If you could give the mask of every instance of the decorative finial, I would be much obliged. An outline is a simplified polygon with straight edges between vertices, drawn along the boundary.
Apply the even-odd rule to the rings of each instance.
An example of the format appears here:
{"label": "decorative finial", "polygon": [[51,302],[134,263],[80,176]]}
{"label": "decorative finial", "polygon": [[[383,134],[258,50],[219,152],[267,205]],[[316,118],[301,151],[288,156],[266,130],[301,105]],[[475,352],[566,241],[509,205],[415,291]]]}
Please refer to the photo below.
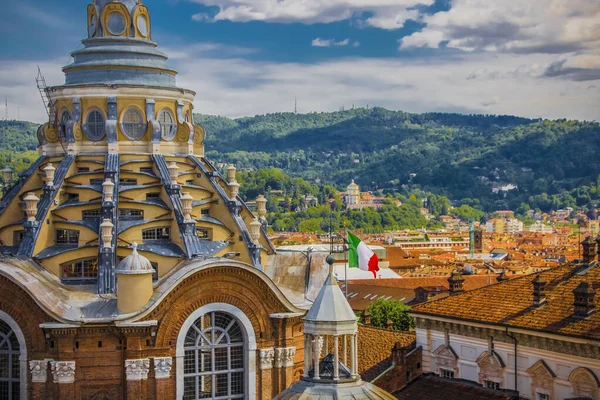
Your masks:
{"label": "decorative finial", "polygon": [[137,249],[138,245],[137,242],[133,242],[132,247],[132,254],[139,254],[137,253]]}

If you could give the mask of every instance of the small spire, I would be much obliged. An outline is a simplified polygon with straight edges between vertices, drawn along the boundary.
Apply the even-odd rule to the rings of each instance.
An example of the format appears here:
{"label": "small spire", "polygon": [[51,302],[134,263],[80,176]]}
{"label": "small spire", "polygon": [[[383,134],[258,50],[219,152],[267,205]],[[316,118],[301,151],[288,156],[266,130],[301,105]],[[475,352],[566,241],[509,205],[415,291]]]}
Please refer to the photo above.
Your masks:
{"label": "small spire", "polygon": [[137,249],[138,245],[137,242],[133,242],[132,247],[132,253],[133,255],[137,255],[138,253],[137,254]]}

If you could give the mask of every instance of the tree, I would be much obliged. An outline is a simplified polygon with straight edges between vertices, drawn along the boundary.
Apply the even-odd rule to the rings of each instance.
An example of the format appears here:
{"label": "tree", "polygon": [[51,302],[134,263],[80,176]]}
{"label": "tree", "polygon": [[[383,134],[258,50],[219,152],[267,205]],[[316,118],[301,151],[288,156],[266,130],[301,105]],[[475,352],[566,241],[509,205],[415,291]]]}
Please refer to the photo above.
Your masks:
{"label": "tree", "polygon": [[393,329],[401,331],[407,331],[414,328],[414,322],[408,313],[409,307],[399,300],[387,300],[380,298],[370,304],[367,310],[371,315],[371,322],[374,327],[385,328],[388,320],[393,321]]}

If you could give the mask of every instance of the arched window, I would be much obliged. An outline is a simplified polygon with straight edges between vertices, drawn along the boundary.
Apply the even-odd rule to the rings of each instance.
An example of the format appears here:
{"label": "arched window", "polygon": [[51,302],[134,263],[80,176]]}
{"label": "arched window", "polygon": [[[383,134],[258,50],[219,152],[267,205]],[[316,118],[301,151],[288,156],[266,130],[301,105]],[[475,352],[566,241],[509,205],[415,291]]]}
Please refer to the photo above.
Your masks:
{"label": "arched window", "polygon": [[0,319],[0,399],[19,399],[23,397],[21,394],[21,367],[20,356],[21,354],[19,341],[15,332],[4,320]]}
{"label": "arched window", "polygon": [[84,130],[89,139],[93,141],[100,141],[105,135],[105,120],[103,114],[97,110],[93,110],[88,113]]}
{"label": "arched window", "polygon": [[163,139],[169,141],[173,139],[175,135],[176,131],[176,126],[174,118],[172,114],[167,110],[162,110],[159,115],[158,121],[159,121],[161,128],[161,135]]}
{"label": "arched window", "polygon": [[134,141],[140,139],[144,135],[147,126],[143,119],[142,114],[138,110],[134,108],[129,108],[125,113],[121,124],[123,132],[127,138]]}
{"label": "arched window", "polygon": [[245,352],[244,334],[241,325],[232,315],[222,312],[209,312],[196,319],[186,333],[184,344],[184,392],[183,399],[187,400],[204,399],[237,399],[244,398]]}

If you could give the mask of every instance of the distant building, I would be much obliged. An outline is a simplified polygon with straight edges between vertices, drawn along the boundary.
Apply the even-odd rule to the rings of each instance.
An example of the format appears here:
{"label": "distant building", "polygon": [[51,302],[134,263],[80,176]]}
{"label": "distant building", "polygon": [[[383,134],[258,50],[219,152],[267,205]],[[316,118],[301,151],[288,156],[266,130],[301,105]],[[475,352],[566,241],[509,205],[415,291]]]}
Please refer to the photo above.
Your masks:
{"label": "distant building", "polygon": [[347,193],[344,199],[346,205],[351,205],[358,204],[360,200],[360,189],[358,185],[352,180],[351,184],[347,186]]}
{"label": "distant building", "polygon": [[541,221],[537,221],[528,228],[529,232],[544,233],[551,233],[554,231],[553,230],[552,226],[545,224]]}

